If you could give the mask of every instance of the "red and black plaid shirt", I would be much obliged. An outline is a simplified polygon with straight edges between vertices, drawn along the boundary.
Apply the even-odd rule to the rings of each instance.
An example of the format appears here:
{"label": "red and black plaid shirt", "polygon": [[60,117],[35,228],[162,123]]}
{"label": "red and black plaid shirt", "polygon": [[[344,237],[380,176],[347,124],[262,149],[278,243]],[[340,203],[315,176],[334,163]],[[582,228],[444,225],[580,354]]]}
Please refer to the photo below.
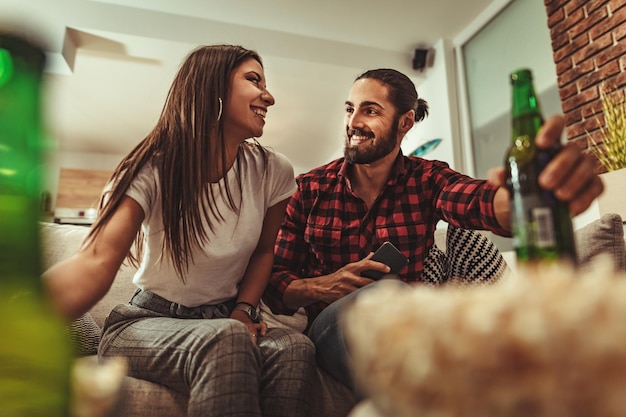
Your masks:
{"label": "red and black plaid shirt", "polygon": [[[330,274],[349,263],[359,261],[389,239],[410,261],[400,273],[400,279],[408,282],[421,280],[424,259],[434,242],[434,233],[439,219],[459,227],[474,229],[487,229],[499,234],[508,233],[498,225],[492,204],[496,188],[483,180],[476,180],[452,170],[446,163],[404,156],[400,153],[382,192],[369,211],[364,201],[351,191],[349,180],[345,174],[348,164],[341,158],[297,177],[298,188],[290,200],[276,241],[274,267],[264,299],[276,314],[293,314],[294,310],[287,308],[282,301],[284,291],[293,280]],[[327,304],[316,303],[306,307],[310,322]]]}

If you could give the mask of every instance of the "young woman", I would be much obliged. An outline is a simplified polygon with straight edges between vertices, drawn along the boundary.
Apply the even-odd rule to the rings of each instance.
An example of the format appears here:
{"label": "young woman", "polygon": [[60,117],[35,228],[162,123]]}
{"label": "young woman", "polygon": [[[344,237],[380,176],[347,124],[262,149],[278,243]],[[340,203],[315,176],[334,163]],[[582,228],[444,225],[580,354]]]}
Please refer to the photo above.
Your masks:
{"label": "young woman", "polygon": [[186,58],[174,80],[156,127],[119,164],[102,199],[99,215],[80,251],[73,257],[49,269],[44,275],[55,306],[69,318],[78,317],[106,293],[125,257],[140,266],[133,282],[139,287],[128,305],[117,305],[106,320],[98,355],[127,357],[130,374],[189,394],[188,416],[282,416],[307,415],[307,395],[315,370],[314,345],[302,334],[281,329],[269,329],[256,317],[257,306],[272,269],[274,242],[288,199],[295,189],[293,168],[285,157],[248,139],[262,136],[267,110],[275,101],[267,89],[261,58],[254,52],[235,45],[201,46]]}

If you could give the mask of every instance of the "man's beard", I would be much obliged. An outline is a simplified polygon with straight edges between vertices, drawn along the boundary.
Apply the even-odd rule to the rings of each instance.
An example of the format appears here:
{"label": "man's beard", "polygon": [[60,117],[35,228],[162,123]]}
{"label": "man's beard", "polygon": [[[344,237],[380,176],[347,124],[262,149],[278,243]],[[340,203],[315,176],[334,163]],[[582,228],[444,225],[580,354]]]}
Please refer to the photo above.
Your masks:
{"label": "man's beard", "polygon": [[[396,145],[398,130],[398,124],[399,120],[394,119],[392,126],[386,133],[375,139],[376,142],[374,146],[366,146],[364,150],[360,148],[363,144],[352,146],[350,145],[349,136],[352,135],[347,135],[346,140],[346,144],[344,148],[344,156],[347,162],[355,164],[369,164],[386,156],[392,152]],[[371,132],[365,132],[357,130],[357,134],[361,134],[365,136],[369,133],[371,137]]]}

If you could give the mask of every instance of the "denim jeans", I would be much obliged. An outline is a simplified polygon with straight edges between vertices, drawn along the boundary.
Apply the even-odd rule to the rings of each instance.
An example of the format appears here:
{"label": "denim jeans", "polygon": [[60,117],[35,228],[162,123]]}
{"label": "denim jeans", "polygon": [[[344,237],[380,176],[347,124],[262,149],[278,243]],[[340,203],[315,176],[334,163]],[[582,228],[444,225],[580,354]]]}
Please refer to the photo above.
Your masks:
{"label": "denim jeans", "polygon": [[318,366],[335,378],[357,392],[350,364],[350,358],[349,353],[342,330],[343,325],[349,325],[342,322],[343,314],[361,293],[386,285],[409,285],[401,281],[394,279],[382,279],[359,289],[329,305],[316,317],[307,331],[307,335],[315,345]]}

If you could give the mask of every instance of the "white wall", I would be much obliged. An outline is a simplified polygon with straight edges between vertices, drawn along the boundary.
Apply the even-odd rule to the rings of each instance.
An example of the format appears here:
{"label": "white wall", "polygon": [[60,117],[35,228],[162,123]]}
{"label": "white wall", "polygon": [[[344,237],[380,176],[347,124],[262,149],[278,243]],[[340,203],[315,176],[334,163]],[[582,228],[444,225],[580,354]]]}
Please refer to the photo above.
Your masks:
{"label": "white wall", "polygon": [[[434,45],[434,66],[420,73],[404,66],[398,69],[406,73],[417,86],[418,94],[430,104],[430,116],[411,130],[405,139],[402,148],[407,154],[425,141],[435,138],[443,138],[443,143],[426,157],[448,162],[454,169],[474,176],[471,145],[471,136],[467,127],[467,104],[464,100],[464,77],[456,75],[464,66],[457,67],[460,55],[454,55],[512,0],[494,0],[487,10],[471,25],[453,41],[441,40]],[[317,89],[326,84],[326,100],[320,100],[319,107],[335,107],[338,115],[330,120],[318,120],[312,115],[311,126],[292,126],[289,130],[295,132],[294,141],[309,144],[310,150],[315,150],[316,155],[311,154],[311,166],[294,166],[296,174],[343,155],[343,103],[355,76],[367,68],[359,68],[328,64],[319,68],[320,76],[312,85]],[[49,172],[46,184],[53,198],[54,207],[60,167],[90,169],[113,169],[124,155],[95,154],[76,152],[59,151],[50,159]],[[509,86],[505,85],[500,88],[488,88],[494,78],[493,71],[501,71],[507,57],[507,49],[490,47],[485,48],[487,53],[494,51],[488,59],[476,63],[484,86],[495,97],[481,100],[483,107],[477,111],[479,120],[487,119],[498,111],[493,105],[498,97],[508,102]],[[337,146],[330,149],[315,149],[316,136],[315,123],[326,123],[336,126]],[[297,73],[288,75],[283,68],[289,67],[289,59],[272,57],[266,60],[266,72],[275,77],[297,77]],[[547,89],[548,79],[553,79],[554,67],[536,68],[538,89]],[[524,56],[513,57],[518,61],[506,63],[506,67],[531,62],[536,51],[532,49],[526,51]],[[544,6],[542,1],[534,0],[532,7],[535,13],[540,13]],[[299,103],[283,101],[281,107],[286,111]],[[530,30],[530,36],[545,38],[545,32]],[[547,54],[545,44],[539,52],[543,55]],[[509,30],[509,37],[516,32]],[[498,157],[494,165],[501,163]],[[595,214],[591,213],[589,218],[593,219]],[[277,121],[279,111],[276,105]],[[392,67],[399,65],[393,62]]]}
{"label": "white wall", "polygon": [[456,86],[454,80],[454,70],[452,49],[451,42],[441,39],[434,47],[434,63],[432,68],[427,68],[421,75],[412,77],[417,86],[418,96],[424,99],[429,103],[429,116],[422,122],[409,131],[402,144],[402,149],[405,155],[410,153],[418,146],[431,139],[439,138],[443,139],[440,145],[425,157],[447,162],[454,169],[461,170],[460,163],[460,150],[458,146],[458,130],[456,102]]}

